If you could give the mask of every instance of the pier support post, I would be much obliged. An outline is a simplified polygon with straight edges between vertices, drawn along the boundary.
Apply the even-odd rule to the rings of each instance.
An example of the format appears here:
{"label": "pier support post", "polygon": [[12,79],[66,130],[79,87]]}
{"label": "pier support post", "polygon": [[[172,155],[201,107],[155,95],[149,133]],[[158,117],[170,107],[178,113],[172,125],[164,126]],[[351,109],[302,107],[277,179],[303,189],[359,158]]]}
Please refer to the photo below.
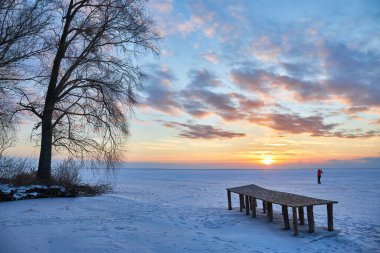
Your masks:
{"label": "pier support post", "polygon": [[262,200],[263,209],[263,213],[266,213],[266,201],[264,200]]}
{"label": "pier support post", "polygon": [[245,195],[245,207],[246,215],[249,215],[250,208],[249,197],[250,196]]}
{"label": "pier support post", "polygon": [[293,223],[293,225],[294,235],[296,235],[297,237],[298,233],[297,220],[297,209],[296,207],[292,207]]}
{"label": "pier support post", "polygon": [[290,229],[289,217],[288,212],[288,206],[284,205],[282,205],[282,211],[284,222],[284,229],[286,230]]}
{"label": "pier support post", "polygon": [[328,222],[328,231],[333,231],[333,205],[334,204],[331,203],[327,204],[327,208]]}
{"label": "pier support post", "polygon": [[273,220],[273,204],[271,202],[267,202],[267,214],[269,222],[272,222]]}
{"label": "pier support post", "polygon": [[230,190],[227,190],[228,204],[228,210],[232,210],[232,207],[231,194]]}
{"label": "pier support post", "polygon": [[256,216],[256,211],[257,201],[255,197],[250,197],[250,204],[252,211],[252,217],[255,218]]}
{"label": "pier support post", "polygon": [[241,194],[239,194],[239,201],[240,207],[239,205],[240,209],[239,211],[242,212],[243,210],[243,203],[244,205],[243,195]]}
{"label": "pier support post", "polygon": [[298,207],[299,215],[299,217],[300,225],[304,225],[304,208],[302,207]]}
{"label": "pier support post", "polygon": [[313,206],[311,205],[309,206],[307,206],[307,212],[308,226],[309,230],[308,231],[309,233],[313,233],[315,230],[314,218],[313,213]]}

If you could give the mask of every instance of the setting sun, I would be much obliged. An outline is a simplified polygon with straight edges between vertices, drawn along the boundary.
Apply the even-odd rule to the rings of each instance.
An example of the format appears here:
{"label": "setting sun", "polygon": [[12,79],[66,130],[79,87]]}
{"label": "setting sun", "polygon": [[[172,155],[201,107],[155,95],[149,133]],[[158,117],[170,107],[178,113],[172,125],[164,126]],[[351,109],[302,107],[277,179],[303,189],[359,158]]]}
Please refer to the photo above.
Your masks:
{"label": "setting sun", "polygon": [[266,165],[270,165],[274,163],[274,161],[272,157],[273,156],[265,156],[262,161],[262,163]]}

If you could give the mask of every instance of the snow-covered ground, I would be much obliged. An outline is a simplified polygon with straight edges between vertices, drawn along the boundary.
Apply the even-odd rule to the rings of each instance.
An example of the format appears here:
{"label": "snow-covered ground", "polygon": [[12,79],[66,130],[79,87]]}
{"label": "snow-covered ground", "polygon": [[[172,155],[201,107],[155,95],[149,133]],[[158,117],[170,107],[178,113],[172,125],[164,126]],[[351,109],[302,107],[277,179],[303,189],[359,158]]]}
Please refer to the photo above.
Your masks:
{"label": "snow-covered ground", "polygon": [[[380,170],[325,170],[321,185],[316,184],[315,170],[253,170],[249,171],[237,170],[130,170],[122,169],[110,178],[115,184],[115,192],[98,197],[42,199],[26,200],[0,203],[0,252],[20,253],[33,252],[197,252],[366,252],[380,252]],[[275,220],[270,224],[261,212],[256,219],[239,212],[237,195],[233,194],[234,210],[227,210],[226,188],[252,183],[272,189],[339,201],[334,207],[334,221],[335,231],[327,232],[326,206],[318,206],[314,208],[316,227],[316,232],[312,234],[307,233],[307,225],[299,226],[301,232],[298,237],[293,236],[292,230],[283,230],[280,206],[274,205]]]}

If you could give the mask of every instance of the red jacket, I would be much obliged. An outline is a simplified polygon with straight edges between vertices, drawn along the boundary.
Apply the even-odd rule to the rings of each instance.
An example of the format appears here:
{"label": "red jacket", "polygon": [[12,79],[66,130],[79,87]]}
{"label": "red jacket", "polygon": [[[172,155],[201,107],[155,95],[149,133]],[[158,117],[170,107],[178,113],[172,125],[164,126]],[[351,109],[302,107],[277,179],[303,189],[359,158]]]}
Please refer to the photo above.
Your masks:
{"label": "red jacket", "polygon": [[321,176],[323,173],[324,172],[320,169],[318,169],[317,176]]}

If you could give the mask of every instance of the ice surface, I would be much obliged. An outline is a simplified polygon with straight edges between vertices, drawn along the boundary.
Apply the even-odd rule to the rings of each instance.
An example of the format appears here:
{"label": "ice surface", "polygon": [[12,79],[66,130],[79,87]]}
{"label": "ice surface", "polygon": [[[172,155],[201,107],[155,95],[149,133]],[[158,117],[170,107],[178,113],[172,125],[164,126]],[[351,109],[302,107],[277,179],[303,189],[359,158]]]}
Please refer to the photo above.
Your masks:
{"label": "ice surface", "polygon": [[[317,185],[315,171],[309,170],[270,170],[264,171],[222,170],[120,170],[111,179],[115,184],[115,193],[96,197],[41,199],[7,202],[0,203],[0,252],[143,252],[343,252],[380,252],[380,170],[331,170],[325,169],[321,185]],[[290,230],[283,230],[280,206],[274,205],[275,220],[270,224],[264,215],[259,211],[256,219],[239,212],[237,195],[233,194],[233,210],[227,210],[227,201],[226,188],[252,183],[271,189],[338,201],[334,208],[334,232],[327,232],[326,206],[318,206],[314,208],[316,227],[316,232],[312,234],[307,233],[307,225],[299,226],[300,235],[296,238]]]}

